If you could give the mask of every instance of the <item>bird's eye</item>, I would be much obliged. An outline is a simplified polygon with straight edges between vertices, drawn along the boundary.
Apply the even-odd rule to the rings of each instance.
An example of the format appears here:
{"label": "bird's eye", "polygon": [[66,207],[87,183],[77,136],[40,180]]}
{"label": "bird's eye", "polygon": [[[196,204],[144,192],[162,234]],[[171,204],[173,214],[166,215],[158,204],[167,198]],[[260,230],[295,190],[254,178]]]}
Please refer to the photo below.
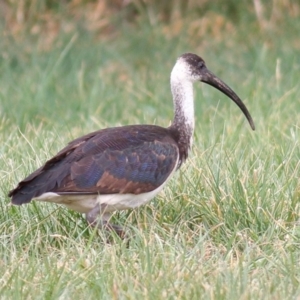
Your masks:
{"label": "bird's eye", "polygon": [[201,69],[202,68],[204,67],[204,62],[203,61],[199,61],[197,67]]}

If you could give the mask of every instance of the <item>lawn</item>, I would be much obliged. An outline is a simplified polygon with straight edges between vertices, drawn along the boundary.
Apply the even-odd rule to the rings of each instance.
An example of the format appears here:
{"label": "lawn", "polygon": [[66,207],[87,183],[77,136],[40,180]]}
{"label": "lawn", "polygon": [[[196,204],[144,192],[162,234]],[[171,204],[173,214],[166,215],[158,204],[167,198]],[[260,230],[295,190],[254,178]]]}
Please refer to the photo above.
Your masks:
{"label": "lawn", "polygon": [[[178,20],[164,21],[152,20],[144,10],[135,24],[114,19],[112,32],[102,34],[79,25],[57,33],[51,42],[47,41],[48,35],[26,31],[13,35],[3,34],[0,44],[0,206],[0,299],[299,299],[300,295],[300,90],[300,20],[296,9],[288,9],[264,27],[253,11],[240,13],[233,19],[225,12],[213,8],[201,17],[178,16]],[[208,85],[195,83],[195,132],[193,148],[188,160],[159,195],[147,205],[135,210],[116,213],[112,218],[115,223],[125,226],[132,237],[129,242],[112,235],[108,244],[106,234],[88,227],[83,215],[48,203],[33,203],[19,207],[11,206],[7,193],[22,179],[54,155],[69,141],[86,133],[110,126],[147,123],[168,126],[173,118],[173,111],[169,80],[170,72],[178,56],[185,52],[193,52],[203,57],[209,69],[221,78],[244,100],[255,122],[256,131],[252,131],[240,110],[225,96]]]}

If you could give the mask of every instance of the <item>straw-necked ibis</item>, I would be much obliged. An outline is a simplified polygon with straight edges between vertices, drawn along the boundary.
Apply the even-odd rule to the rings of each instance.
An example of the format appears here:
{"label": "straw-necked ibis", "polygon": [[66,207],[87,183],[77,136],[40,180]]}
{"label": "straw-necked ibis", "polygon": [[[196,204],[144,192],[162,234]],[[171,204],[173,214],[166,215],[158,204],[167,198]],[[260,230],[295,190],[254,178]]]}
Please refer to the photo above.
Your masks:
{"label": "straw-necked ibis", "polygon": [[186,53],[179,57],[171,73],[171,89],[173,97],[175,115],[171,126],[167,128],[151,125],[135,125],[103,129],[88,134],[74,140],[41,167],[20,182],[17,187],[9,192],[13,204],[18,205],[28,203],[33,199],[41,201],[63,204],[69,208],[85,214],[89,224],[115,230],[119,235],[123,235],[122,228],[109,224],[109,217],[113,211],[134,208],[146,203],[161,191],[172,175],[188,157],[188,153],[192,143],[192,137],[194,129],[194,108],[193,83],[199,81],[209,84],[224,93],[238,105],[246,117],[252,129],[255,129],[253,121],[246,107],[238,96],[221,80],[208,70],[203,59],[194,54]]}

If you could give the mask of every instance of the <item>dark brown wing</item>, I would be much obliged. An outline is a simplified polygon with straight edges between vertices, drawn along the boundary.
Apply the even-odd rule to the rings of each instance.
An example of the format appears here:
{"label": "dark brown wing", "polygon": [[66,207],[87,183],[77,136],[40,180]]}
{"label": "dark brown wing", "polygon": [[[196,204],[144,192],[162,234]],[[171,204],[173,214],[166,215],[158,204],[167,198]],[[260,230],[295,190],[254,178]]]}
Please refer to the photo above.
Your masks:
{"label": "dark brown wing", "polygon": [[13,204],[21,204],[30,202],[32,198],[37,197],[46,192],[54,192],[60,194],[68,194],[97,193],[102,194],[125,193],[131,193],[135,194],[152,191],[158,187],[168,178],[178,161],[178,148],[174,138],[169,130],[161,127],[149,125],[136,125],[104,129],[87,135],[73,141],[45,164],[18,184],[16,188],[9,193]]}

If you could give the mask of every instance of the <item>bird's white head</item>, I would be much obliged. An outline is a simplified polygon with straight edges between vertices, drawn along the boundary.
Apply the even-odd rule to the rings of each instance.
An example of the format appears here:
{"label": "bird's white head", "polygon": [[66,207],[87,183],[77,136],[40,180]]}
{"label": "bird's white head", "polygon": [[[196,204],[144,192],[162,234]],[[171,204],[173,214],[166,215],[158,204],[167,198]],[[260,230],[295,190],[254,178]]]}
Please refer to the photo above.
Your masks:
{"label": "bird's white head", "polygon": [[176,63],[174,67],[173,68],[171,75],[171,81],[174,80],[179,80],[182,82],[188,81],[191,82],[201,81],[203,75],[201,71],[204,66],[205,68],[205,63],[203,59],[195,54],[189,53],[185,53],[178,58]]}

